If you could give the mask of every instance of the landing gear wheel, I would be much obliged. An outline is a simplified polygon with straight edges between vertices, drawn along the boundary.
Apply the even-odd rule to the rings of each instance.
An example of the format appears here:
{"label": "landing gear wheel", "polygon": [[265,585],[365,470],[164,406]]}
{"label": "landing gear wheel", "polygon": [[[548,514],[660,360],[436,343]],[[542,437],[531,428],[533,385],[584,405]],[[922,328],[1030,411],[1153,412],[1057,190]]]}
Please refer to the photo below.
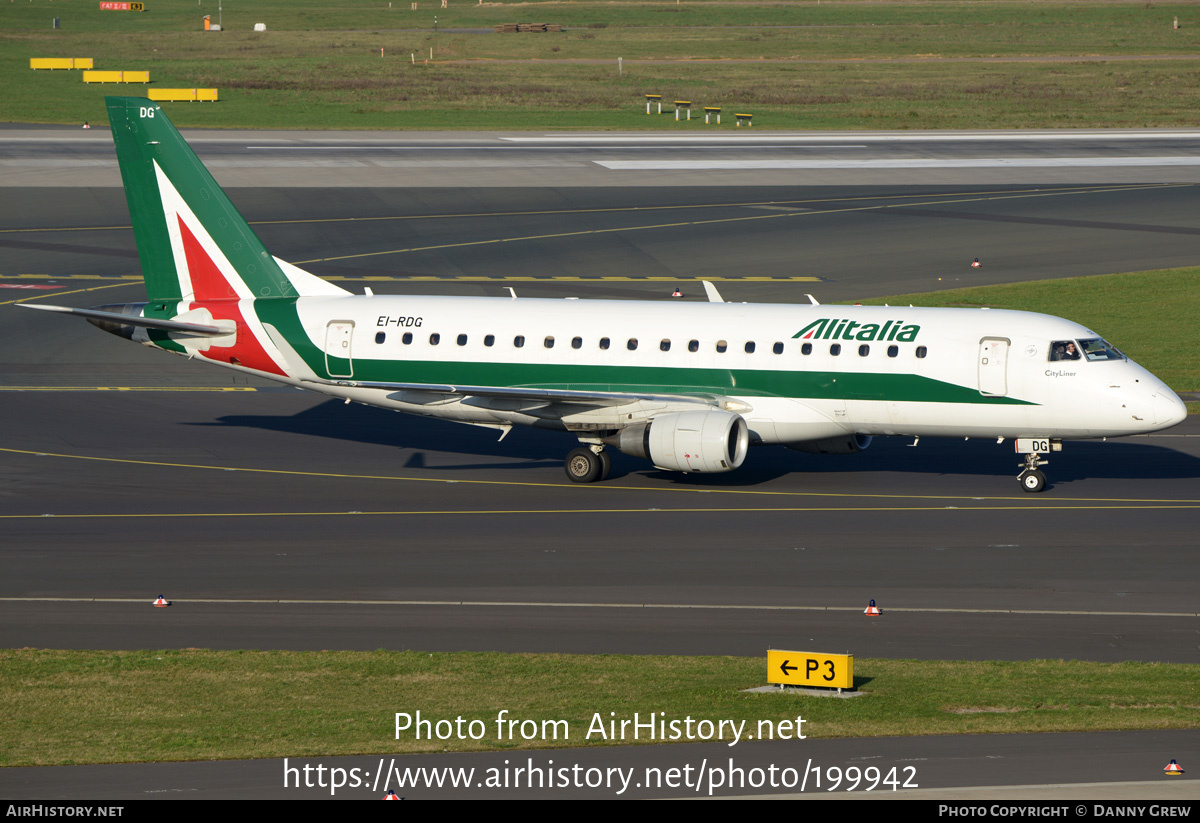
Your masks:
{"label": "landing gear wheel", "polygon": [[578,448],[571,451],[567,456],[564,467],[566,474],[571,481],[579,483],[590,483],[601,479],[603,466],[601,457],[588,448]]}
{"label": "landing gear wheel", "polygon": [[1038,493],[1044,490],[1047,481],[1044,473],[1039,470],[1032,470],[1023,474],[1020,479],[1023,490],[1028,493]]}
{"label": "landing gear wheel", "polygon": [[601,470],[597,481],[602,481],[607,480],[611,472],[612,466],[612,459],[607,451],[602,451],[598,454],[601,464]]}

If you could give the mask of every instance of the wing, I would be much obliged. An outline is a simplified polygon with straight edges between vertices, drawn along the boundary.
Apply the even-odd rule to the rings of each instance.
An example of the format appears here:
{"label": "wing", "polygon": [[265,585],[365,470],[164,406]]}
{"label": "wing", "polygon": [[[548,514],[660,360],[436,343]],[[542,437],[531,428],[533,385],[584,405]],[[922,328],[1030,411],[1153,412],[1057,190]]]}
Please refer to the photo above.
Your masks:
{"label": "wing", "polygon": [[525,399],[546,402],[583,404],[593,406],[618,406],[640,401],[662,402],[675,404],[679,403],[714,406],[720,405],[720,399],[714,395],[694,394],[675,394],[585,391],[528,387],[464,386],[437,384],[342,380],[327,380],[315,377],[303,377],[304,382],[345,387],[420,392],[457,397],[479,397]]}

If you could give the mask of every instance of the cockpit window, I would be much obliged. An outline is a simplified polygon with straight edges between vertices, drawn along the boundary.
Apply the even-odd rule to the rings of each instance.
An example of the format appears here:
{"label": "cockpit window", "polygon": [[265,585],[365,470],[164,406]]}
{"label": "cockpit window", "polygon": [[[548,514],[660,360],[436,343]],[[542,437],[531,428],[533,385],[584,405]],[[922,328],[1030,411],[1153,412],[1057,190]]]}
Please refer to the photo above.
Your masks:
{"label": "cockpit window", "polygon": [[1075,341],[1071,340],[1064,340],[1062,341],[1054,341],[1050,344],[1049,355],[1049,361],[1068,361],[1079,360],[1081,356],[1079,348]]}
{"label": "cockpit window", "polygon": [[1123,360],[1124,356],[1121,352],[1106,341],[1100,338],[1091,338],[1078,340],[1079,345],[1088,361],[1117,360]]}

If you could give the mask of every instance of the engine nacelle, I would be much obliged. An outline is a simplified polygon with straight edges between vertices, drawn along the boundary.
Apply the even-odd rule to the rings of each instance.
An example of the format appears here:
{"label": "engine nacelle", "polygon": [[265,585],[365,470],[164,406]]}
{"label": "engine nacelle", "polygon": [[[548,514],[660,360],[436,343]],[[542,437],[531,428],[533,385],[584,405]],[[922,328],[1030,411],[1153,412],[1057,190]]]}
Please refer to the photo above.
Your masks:
{"label": "engine nacelle", "polygon": [[786,444],[788,449],[798,451],[819,454],[846,454],[859,452],[868,448],[873,440],[873,436],[859,433],[854,433],[825,439],[799,442]]}
{"label": "engine nacelle", "polygon": [[714,409],[669,413],[658,416],[647,422],[628,426],[602,441],[627,454],[650,460],[656,467],[673,471],[706,473],[731,471],[741,466],[745,459],[749,444],[749,430],[745,419],[737,414]]}

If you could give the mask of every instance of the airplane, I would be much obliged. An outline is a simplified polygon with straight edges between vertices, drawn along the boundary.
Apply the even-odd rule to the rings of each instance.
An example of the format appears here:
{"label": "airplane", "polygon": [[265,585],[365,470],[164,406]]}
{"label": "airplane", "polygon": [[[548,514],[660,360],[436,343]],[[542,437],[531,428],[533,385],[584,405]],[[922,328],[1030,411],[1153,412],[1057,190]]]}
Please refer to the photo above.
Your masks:
{"label": "airplane", "polygon": [[270,254],[157,104],[143,98],[107,97],[106,101],[148,300],[84,309],[38,304],[22,306],[80,316],[106,331],[150,347],[353,402],[495,429],[502,440],[515,425],[571,432],[581,443],[565,457],[565,475],[578,484],[605,480],[611,469],[610,448],[650,461],[658,469],[689,473],[729,472],[743,465],[751,445],[781,445],[800,452],[844,454],[865,450],[876,436],[1011,438],[1022,457],[1018,482],[1030,494],[1046,488],[1045,459],[1067,440],[1140,434],[1172,427],[1186,418],[1186,406],[1164,383],[1085,326],[1051,315],[1003,310],[830,305],[729,303],[706,281],[707,302],[593,300],[474,297],[353,294]]}

